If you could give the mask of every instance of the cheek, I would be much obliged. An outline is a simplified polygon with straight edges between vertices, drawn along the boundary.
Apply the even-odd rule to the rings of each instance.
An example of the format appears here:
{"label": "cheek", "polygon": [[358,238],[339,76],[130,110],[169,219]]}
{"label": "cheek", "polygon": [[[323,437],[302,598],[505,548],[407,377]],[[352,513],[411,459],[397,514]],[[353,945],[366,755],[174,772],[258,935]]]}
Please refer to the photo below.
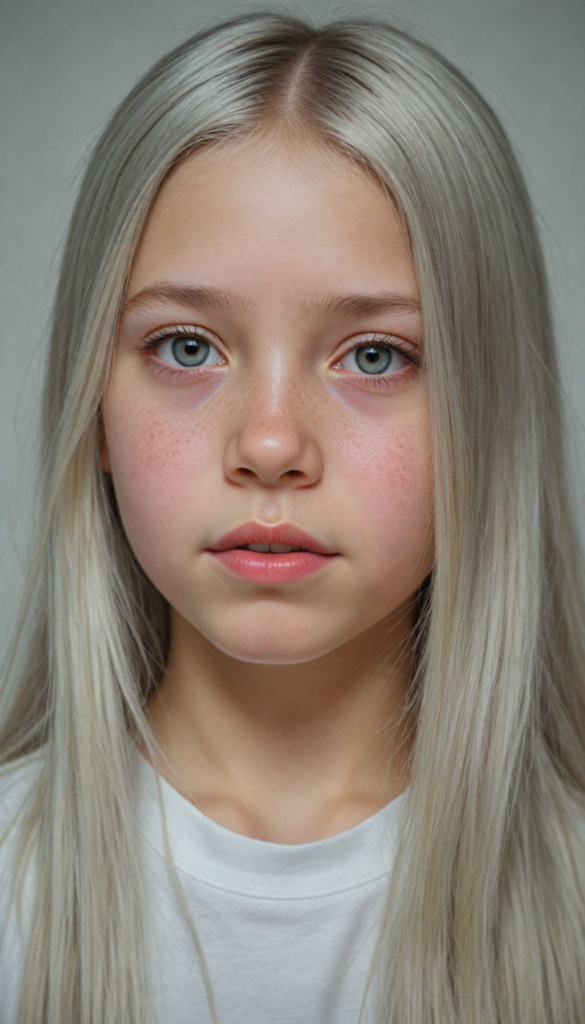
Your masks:
{"label": "cheek", "polygon": [[372,445],[371,449],[364,452],[354,468],[357,480],[367,498],[374,517],[395,514],[400,517],[415,515],[416,518],[427,510],[430,487],[430,461],[427,451],[420,438],[401,430],[394,433],[382,443]]}
{"label": "cheek", "polygon": [[417,416],[381,430],[377,424],[366,428],[358,442],[352,445],[345,460],[348,492],[353,495],[354,513],[366,527],[362,534],[366,540],[367,553],[372,575],[384,589],[390,584],[414,590],[431,569],[433,556],[433,482],[430,432],[426,417]]}
{"label": "cheek", "polygon": [[209,424],[194,422],[193,415],[183,415],[175,409],[172,416],[158,410],[133,408],[118,402],[116,410],[104,416],[106,439],[114,486],[122,520],[131,545],[146,570],[152,559],[167,556],[175,538],[189,526],[195,533],[198,499],[213,467],[213,454],[215,447]]}

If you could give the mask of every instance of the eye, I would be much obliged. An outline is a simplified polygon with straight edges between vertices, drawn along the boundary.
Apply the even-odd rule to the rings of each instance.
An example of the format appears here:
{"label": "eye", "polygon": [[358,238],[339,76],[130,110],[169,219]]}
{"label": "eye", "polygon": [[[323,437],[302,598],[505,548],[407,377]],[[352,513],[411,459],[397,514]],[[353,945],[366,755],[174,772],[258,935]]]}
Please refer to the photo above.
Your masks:
{"label": "eye", "polygon": [[409,365],[409,360],[398,349],[385,344],[374,343],[356,347],[348,353],[340,360],[339,365],[344,369],[376,376],[397,372]]}
{"label": "eye", "polygon": [[178,334],[168,335],[161,341],[157,343],[156,350],[158,357],[164,362],[171,366],[186,368],[194,368],[213,365],[223,361],[220,353],[211,342],[201,335]]}

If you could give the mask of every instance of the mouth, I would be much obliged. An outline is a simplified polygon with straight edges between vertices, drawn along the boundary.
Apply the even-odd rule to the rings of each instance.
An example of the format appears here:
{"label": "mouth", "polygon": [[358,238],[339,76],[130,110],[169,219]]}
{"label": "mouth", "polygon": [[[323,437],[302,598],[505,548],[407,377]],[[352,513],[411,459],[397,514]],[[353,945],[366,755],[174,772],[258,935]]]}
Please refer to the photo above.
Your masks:
{"label": "mouth", "polygon": [[253,543],[238,546],[238,550],[249,550],[261,553],[266,553],[281,554],[306,550],[305,548],[282,544]]}
{"label": "mouth", "polygon": [[339,554],[309,534],[292,524],[285,523],[274,526],[257,522],[249,522],[226,534],[208,548],[208,553],[231,573],[249,582],[262,583],[271,585],[297,582],[323,569],[335,561]]}

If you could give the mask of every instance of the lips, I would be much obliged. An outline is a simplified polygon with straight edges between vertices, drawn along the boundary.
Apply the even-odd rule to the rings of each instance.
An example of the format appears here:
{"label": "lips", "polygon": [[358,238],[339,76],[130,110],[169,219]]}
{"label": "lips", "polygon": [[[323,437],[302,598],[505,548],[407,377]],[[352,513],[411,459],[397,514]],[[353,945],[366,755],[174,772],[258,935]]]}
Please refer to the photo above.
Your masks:
{"label": "lips", "polygon": [[218,541],[210,546],[210,550],[219,552],[235,548],[242,548],[250,544],[282,545],[299,548],[321,555],[330,555],[337,554],[333,550],[322,544],[309,534],[294,525],[285,523],[273,526],[255,522],[249,522],[227,533]]}
{"label": "lips", "polygon": [[323,569],[334,561],[339,554],[293,524],[284,523],[272,526],[256,522],[250,522],[230,531],[209,547],[208,552],[228,571],[250,582],[269,584],[279,584],[296,582]]}

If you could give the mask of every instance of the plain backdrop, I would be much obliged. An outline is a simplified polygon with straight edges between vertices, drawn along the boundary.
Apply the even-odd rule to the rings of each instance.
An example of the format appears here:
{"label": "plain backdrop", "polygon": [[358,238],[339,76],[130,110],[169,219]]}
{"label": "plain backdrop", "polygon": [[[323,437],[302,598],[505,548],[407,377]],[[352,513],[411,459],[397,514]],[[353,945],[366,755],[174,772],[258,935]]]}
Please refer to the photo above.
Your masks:
{"label": "plain backdrop", "polygon": [[[42,354],[60,247],[81,172],[89,150],[112,110],[149,64],[180,41],[213,22],[249,10],[275,6],[220,0],[0,0],[0,142],[1,148],[0,261],[0,652],[4,649],[15,615],[29,545]],[[551,278],[566,390],[570,405],[576,479],[585,472],[585,208],[584,197],[585,169],[585,0],[399,0],[389,4],[310,2],[285,4],[285,10],[314,18],[361,14],[390,19],[435,45],[467,74],[497,111],[515,144],[536,205]],[[582,486],[579,499],[585,521]]]}

